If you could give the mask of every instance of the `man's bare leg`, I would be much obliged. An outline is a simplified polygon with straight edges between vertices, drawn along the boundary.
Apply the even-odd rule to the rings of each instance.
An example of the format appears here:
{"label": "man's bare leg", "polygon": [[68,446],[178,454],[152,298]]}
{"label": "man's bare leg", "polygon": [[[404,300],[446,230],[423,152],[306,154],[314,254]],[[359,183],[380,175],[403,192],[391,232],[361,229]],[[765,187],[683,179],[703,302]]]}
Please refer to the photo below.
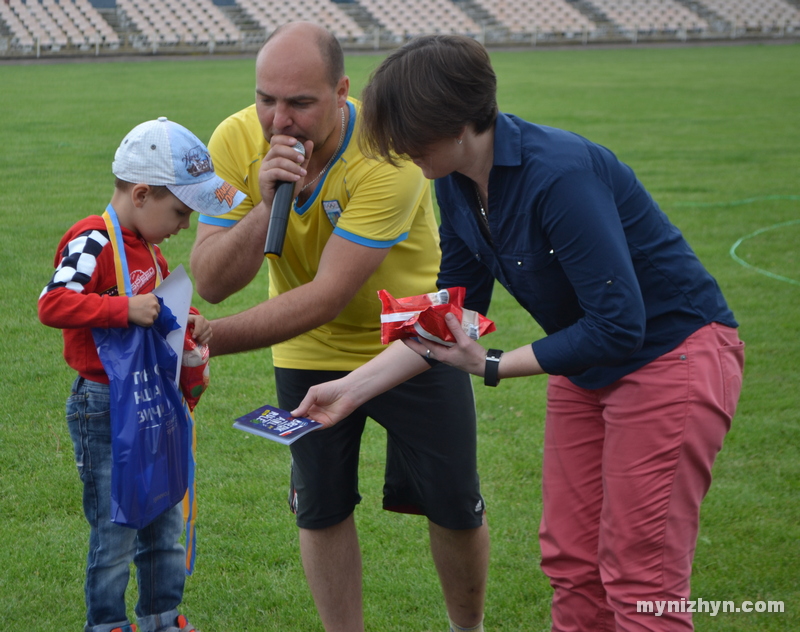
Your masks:
{"label": "man's bare leg", "polygon": [[439,576],[449,617],[455,623],[464,628],[471,628],[480,624],[483,619],[489,557],[489,537],[485,516],[482,526],[474,529],[460,530],[445,529],[429,521],[429,530],[431,551]]}
{"label": "man's bare leg", "polygon": [[362,605],[362,563],[356,528],[353,513],[346,520],[334,526],[318,530],[300,529],[300,546],[304,571],[321,620],[326,632],[363,632],[364,628]]}

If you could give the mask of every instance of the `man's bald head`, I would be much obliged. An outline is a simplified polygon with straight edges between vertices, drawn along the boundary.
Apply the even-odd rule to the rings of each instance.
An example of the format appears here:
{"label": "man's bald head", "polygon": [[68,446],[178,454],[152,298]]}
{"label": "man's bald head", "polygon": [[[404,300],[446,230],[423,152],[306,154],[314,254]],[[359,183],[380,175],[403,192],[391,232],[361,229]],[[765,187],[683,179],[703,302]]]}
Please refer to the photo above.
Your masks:
{"label": "man's bald head", "polygon": [[327,68],[326,75],[331,86],[335,88],[344,75],[344,55],[339,42],[333,34],[323,27],[310,22],[290,22],[275,29],[266,40],[258,54],[257,64],[271,52],[278,51],[284,46],[287,40],[291,40],[295,45],[299,42],[303,42],[308,46],[314,46],[319,53],[321,61]]}

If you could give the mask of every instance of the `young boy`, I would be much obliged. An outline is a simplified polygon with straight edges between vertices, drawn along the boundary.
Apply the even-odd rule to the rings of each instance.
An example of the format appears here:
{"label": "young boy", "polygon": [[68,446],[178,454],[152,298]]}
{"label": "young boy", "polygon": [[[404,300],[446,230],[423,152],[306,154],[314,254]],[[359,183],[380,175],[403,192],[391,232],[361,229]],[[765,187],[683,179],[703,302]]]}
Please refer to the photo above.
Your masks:
{"label": "young boy", "polygon": [[[161,308],[153,292],[158,277],[169,275],[167,263],[155,245],[189,227],[192,210],[209,216],[227,213],[245,197],[215,174],[206,146],[185,128],[163,117],[137,125],[121,142],[111,168],[116,177],[115,192],[107,209],[110,219],[117,218],[129,270],[131,296],[118,291],[114,254],[105,220],[96,214],[77,222],[61,239],[55,259],[56,272],[38,299],[40,322],[63,330],[65,360],[78,374],[67,402],[66,415],[78,469],[82,481],[84,512],[91,529],[85,586],[87,616],[84,632],[135,632],[138,627],[128,621],[124,600],[131,560],[136,564],[139,598],[135,609],[139,632],[190,632],[194,629],[177,609],[182,599],[185,575],[183,546],[179,542],[184,526],[181,502],[139,531],[111,523],[111,428],[109,404],[109,379],[100,363],[91,328],[126,328],[131,323],[147,327],[153,324]],[[189,326],[197,343],[206,344],[212,335],[209,323],[200,315],[189,315]]]}

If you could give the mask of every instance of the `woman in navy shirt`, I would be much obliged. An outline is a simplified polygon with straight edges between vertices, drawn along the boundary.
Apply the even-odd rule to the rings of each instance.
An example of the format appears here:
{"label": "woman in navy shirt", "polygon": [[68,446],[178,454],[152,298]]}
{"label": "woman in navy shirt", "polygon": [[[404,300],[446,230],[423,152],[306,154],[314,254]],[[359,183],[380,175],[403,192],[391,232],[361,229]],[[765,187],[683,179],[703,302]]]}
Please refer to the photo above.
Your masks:
{"label": "woman in navy shirt", "polygon": [[711,468],[731,423],[740,392],[744,355],[735,320],[717,284],[632,171],[609,150],[570,132],[533,124],[496,109],[496,79],[485,48],[463,36],[425,36],[393,52],[375,72],[363,94],[362,122],[367,152],[392,162],[395,155],[408,155],[435,184],[441,215],[441,266],[438,287],[467,287],[465,307],[487,314],[495,280],[499,281],[544,330],[546,336],[511,351],[488,350],[466,337],[453,317],[448,323],[458,342],[452,347],[411,340],[396,345],[344,379],[315,387],[296,411],[331,425],[352,407],[440,360],[481,377],[491,387],[503,378],[548,374],[541,527],[542,566],[553,587],[553,630],[692,630],[691,613],[665,611],[660,617],[637,612],[637,603],[688,600],[700,505],[710,485]]}

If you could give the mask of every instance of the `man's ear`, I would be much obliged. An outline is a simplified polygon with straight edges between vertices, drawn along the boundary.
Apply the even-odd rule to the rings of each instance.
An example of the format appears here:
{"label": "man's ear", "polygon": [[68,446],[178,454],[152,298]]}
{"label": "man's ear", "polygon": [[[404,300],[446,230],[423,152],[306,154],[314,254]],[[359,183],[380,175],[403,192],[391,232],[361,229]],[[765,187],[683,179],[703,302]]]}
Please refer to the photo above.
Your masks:
{"label": "man's ear", "polygon": [[343,107],[346,105],[347,99],[349,95],[350,83],[350,78],[346,75],[339,80],[336,91],[337,95],[337,103],[338,107]]}
{"label": "man's ear", "polygon": [[133,186],[130,191],[131,200],[134,206],[138,208],[142,207],[151,191],[151,186],[141,183],[140,183]]}

